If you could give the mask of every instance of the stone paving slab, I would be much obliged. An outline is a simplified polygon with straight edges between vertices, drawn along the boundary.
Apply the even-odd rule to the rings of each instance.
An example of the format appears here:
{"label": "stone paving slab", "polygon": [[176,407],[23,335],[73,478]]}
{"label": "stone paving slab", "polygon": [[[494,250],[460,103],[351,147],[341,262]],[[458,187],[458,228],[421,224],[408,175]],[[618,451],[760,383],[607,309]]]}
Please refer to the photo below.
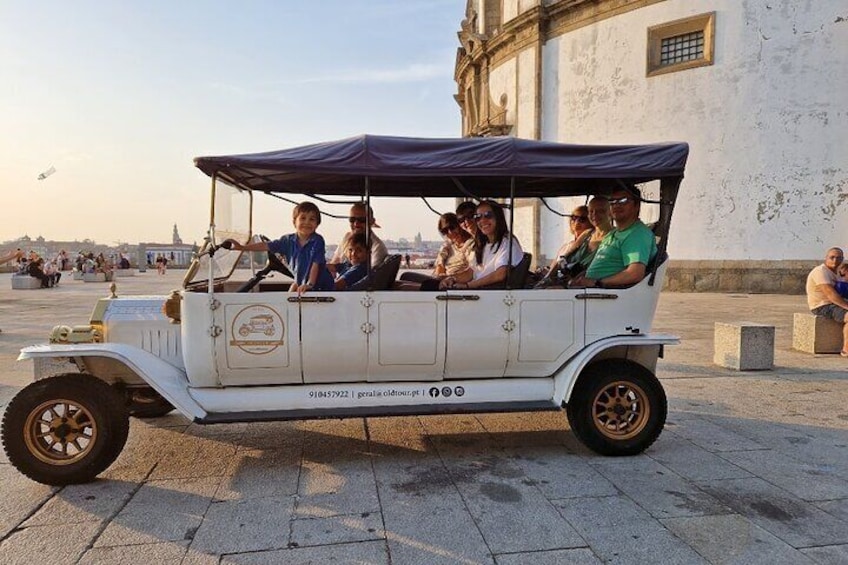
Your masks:
{"label": "stone paving slab", "polygon": [[220,478],[216,477],[199,477],[199,478],[152,481],[145,483],[134,495],[131,500],[110,522],[95,543],[95,547],[153,544],[163,541],[181,542],[192,539],[213,500]]}
{"label": "stone paving slab", "polygon": [[[620,459],[599,457],[577,442],[561,412],[358,419],[198,426],[175,413],[157,419],[132,421],[128,444],[116,462],[93,483],[58,489],[37,485],[19,474],[0,453],[0,563],[181,563],[185,565],[217,565],[223,563],[527,564],[566,563],[845,563],[848,548],[848,362],[836,355],[807,355],[791,349],[791,313],[805,311],[804,296],[662,294],[654,331],[680,334],[683,344],[666,349],[657,371],[669,398],[669,423],[657,442],[642,456]],[[20,347],[42,341],[54,323],[85,324],[95,300],[107,293],[106,287],[70,281],[49,292],[13,293],[0,274],[0,410],[31,378],[31,364],[14,362]],[[775,326],[775,370],[739,373],[712,365],[713,323],[750,320]],[[118,282],[119,294],[164,294],[180,285],[181,272],[143,274]]]}
{"label": "stone paving slab", "polygon": [[848,524],[760,478],[716,481],[701,484],[702,488],[743,516],[796,548],[826,545],[834,545],[848,543]]}
{"label": "stone paving slab", "polygon": [[711,563],[747,565],[772,565],[776,563],[783,563],[799,565],[812,565],[813,561],[802,553],[783,541],[739,515],[723,515],[665,519],[661,520],[662,524],[678,537],[683,540]]}
{"label": "stone paving slab", "polygon": [[700,447],[668,429],[663,432],[661,441],[652,446],[648,453],[649,457],[685,479],[691,481],[715,480],[737,478],[747,478],[753,476],[750,472],[728,460],[724,455],[719,456]]}
{"label": "stone paving slab", "polygon": [[695,550],[674,535],[658,521],[626,496],[590,497],[558,501],[554,503],[559,511],[588,543],[590,548],[606,563],[621,564],[639,564],[659,562],[667,564],[689,564],[706,563]]}
{"label": "stone paving slab", "polygon": [[183,561],[189,541],[181,542],[162,542],[150,544],[100,547],[95,547],[87,551],[79,562],[79,565],[101,565],[105,563],[118,563],[122,565],[170,565]]}
{"label": "stone paving slab", "polygon": [[388,555],[382,542],[363,542],[365,543],[345,544],[272,551],[223,556],[220,565],[265,565],[271,563],[306,565],[323,565],[329,563],[344,565],[386,565],[390,563]]}
{"label": "stone paving slab", "polygon": [[289,497],[270,497],[266,498],[216,502],[210,505],[199,528],[194,536],[191,548],[196,551],[216,555],[285,548],[289,546],[291,523],[293,516],[293,499]]}
{"label": "stone paving slab", "polygon": [[600,460],[594,463],[595,468],[633,501],[656,518],[711,515],[730,513],[730,509],[716,499],[662,465],[644,455],[625,459]]}

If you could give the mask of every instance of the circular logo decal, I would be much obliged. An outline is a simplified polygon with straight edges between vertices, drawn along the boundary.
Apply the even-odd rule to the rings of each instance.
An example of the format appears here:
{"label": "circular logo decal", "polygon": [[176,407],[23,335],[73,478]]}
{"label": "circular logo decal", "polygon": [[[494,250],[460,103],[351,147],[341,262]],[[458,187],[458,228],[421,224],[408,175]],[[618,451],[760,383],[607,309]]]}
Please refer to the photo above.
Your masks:
{"label": "circular logo decal", "polygon": [[234,316],[231,327],[231,336],[230,345],[238,347],[247,353],[259,355],[269,353],[284,343],[284,333],[285,329],[280,314],[270,307],[263,305],[253,305],[244,308]]}

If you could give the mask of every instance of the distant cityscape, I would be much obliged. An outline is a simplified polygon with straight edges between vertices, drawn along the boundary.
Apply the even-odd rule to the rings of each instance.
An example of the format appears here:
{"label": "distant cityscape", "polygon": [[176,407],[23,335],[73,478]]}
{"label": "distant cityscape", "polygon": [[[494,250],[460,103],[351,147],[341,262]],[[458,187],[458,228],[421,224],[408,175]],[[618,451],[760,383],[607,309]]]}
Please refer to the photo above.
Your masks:
{"label": "distant cityscape", "polygon": [[[27,235],[0,243],[0,256],[8,254],[19,248],[25,252],[34,251],[47,259],[55,257],[62,251],[73,257],[80,253],[103,253],[105,257],[127,255],[133,268],[152,266],[159,255],[168,258],[169,266],[178,267],[187,267],[200,247],[197,243],[184,243],[179,234],[178,227],[174,223],[171,242],[167,243],[151,242],[128,243],[120,242],[113,245],[98,243],[90,239],[76,240],[49,240],[39,235],[34,238]],[[412,266],[426,268],[431,266],[443,241],[424,241],[418,232],[412,239],[402,238],[397,240],[383,239],[390,254],[408,255]],[[327,242],[328,259],[335,252],[337,244]],[[0,265],[0,269],[7,271],[13,267]]]}

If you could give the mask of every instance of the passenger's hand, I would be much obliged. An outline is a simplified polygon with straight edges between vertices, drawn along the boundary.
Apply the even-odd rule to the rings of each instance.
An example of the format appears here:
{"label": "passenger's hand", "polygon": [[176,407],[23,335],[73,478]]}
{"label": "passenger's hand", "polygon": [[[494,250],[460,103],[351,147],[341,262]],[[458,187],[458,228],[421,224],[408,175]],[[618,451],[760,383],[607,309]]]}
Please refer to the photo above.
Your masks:
{"label": "passenger's hand", "polygon": [[444,278],[440,281],[439,288],[440,290],[444,290],[448,289],[453,288],[456,283],[455,277],[450,276]]}
{"label": "passenger's hand", "polygon": [[568,288],[585,288],[594,286],[594,279],[589,279],[583,275],[579,275],[570,281],[569,280]]}

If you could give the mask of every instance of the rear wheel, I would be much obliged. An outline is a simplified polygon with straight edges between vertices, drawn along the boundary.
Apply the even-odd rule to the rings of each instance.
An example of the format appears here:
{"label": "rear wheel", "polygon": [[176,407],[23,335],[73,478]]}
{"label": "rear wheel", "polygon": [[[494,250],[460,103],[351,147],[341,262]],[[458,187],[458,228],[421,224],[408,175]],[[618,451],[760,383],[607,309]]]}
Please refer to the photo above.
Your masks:
{"label": "rear wheel", "polygon": [[588,447],[599,454],[617,456],[638,454],[648,448],[659,436],[665,423],[667,412],[667,401],[665,393],[658,379],[646,368],[634,362],[622,359],[607,359],[587,366],[580,376],[566,408],[569,423],[575,434]]}
{"label": "rear wheel", "polygon": [[128,414],[121,394],[110,385],[90,375],[76,374],[55,376],[32,383],[19,392],[8,405],[2,420],[2,443],[9,460],[20,472],[37,482],[57,486],[91,481],[117,458],[127,439],[129,426]]}
{"label": "rear wheel", "polygon": [[157,392],[153,388],[147,387],[142,387],[138,388],[126,388],[127,406],[129,415],[138,418],[154,418],[163,416],[174,410],[174,406]]}

